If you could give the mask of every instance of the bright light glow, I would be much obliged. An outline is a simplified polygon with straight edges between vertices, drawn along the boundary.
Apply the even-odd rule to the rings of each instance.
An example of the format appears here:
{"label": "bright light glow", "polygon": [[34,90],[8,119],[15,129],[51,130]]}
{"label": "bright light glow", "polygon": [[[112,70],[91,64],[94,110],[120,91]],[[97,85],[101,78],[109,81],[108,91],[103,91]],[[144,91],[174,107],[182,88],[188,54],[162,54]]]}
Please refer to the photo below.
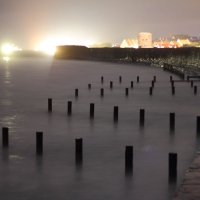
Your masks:
{"label": "bright light glow", "polygon": [[56,46],[51,45],[47,44],[42,44],[40,45],[34,48],[36,49],[33,50],[38,51],[42,51],[47,53],[51,55],[53,55],[54,54],[56,50]]}
{"label": "bright light glow", "polygon": [[10,58],[7,56],[2,58],[4,59],[2,60],[9,61]]}
{"label": "bright light glow", "polygon": [[8,44],[4,45],[2,48],[2,52],[8,54],[12,52],[12,46]]}
{"label": "bright light glow", "polygon": [[84,40],[82,41],[78,41],[72,38],[65,37],[61,36],[56,36],[58,37],[52,37],[45,40],[40,44],[35,47],[34,50],[37,51],[42,51],[52,55],[54,54],[56,50],[56,46],[63,45],[81,45],[88,46],[92,44],[93,44],[93,42],[88,40],[89,41]]}
{"label": "bright light glow", "polygon": [[13,51],[19,51],[20,50],[21,52],[21,49],[20,49],[16,46],[14,44],[10,45],[11,44],[6,44],[2,46],[2,52],[6,54],[8,54],[12,52]]}

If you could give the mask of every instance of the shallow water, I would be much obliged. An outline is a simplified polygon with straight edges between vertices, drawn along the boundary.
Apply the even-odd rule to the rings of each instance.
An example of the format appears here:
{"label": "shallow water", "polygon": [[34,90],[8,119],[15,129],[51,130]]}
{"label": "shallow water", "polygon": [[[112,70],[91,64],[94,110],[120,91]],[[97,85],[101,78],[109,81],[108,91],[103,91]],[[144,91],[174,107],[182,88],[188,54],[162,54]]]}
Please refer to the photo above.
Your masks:
{"label": "shallow water", "polygon": [[[54,199],[86,200],[93,199],[112,199],[119,200],[123,199],[152,200],[158,199],[167,200],[174,196],[183,179],[184,175],[194,158],[196,150],[199,146],[199,141],[196,135],[196,116],[200,114],[199,101],[199,94],[194,95],[193,89],[188,82],[175,83],[176,89],[175,95],[171,94],[170,73],[158,68],[149,66],[87,61],[59,60],[52,60],[52,58],[14,58],[7,61],[0,60],[0,121],[2,127],[9,127],[9,150],[0,149],[0,193],[3,200],[34,199],[47,200]],[[174,152],[178,154],[178,170],[177,179],[174,183],[168,180],[168,152]],[[134,147],[133,164],[133,174],[125,174],[124,160],[125,148],[128,144]],[[75,138],[83,138],[83,164],[78,166],[75,162]],[[36,156],[35,143],[35,133],[41,130],[44,134],[44,151],[42,156]],[[174,132],[169,131],[169,112],[176,112],[176,123]],[[139,127],[139,109],[145,109],[145,127]],[[117,123],[113,122],[113,106],[119,106],[119,118]],[[89,119],[89,103],[95,103],[95,113],[94,119]],[[53,98],[53,113],[47,113],[47,98]],[[153,91],[153,95],[149,96],[149,88],[154,75],[157,79]],[[72,116],[67,115],[67,101],[72,101]],[[75,88],[79,88],[79,97],[75,98]],[[104,97],[100,97],[100,88],[104,88]],[[129,95],[125,96],[125,87],[129,87]],[[140,76],[140,83],[136,82],[136,76]],[[131,81],[134,81],[134,88],[130,89]],[[110,81],[113,81],[113,89],[110,89]],[[104,76],[104,83],[101,83],[101,76]],[[122,76],[122,82],[119,84],[119,76]],[[91,84],[91,90],[88,89],[88,84]],[[199,87],[199,81],[194,83]],[[173,75],[173,79],[180,79]]]}

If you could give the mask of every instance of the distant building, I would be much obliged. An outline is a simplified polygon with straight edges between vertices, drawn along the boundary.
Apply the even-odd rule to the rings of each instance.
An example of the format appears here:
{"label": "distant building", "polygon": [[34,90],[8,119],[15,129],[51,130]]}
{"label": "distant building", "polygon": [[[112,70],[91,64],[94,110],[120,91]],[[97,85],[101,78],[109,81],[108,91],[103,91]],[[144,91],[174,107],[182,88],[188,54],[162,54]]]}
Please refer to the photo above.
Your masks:
{"label": "distant building", "polygon": [[179,43],[171,41],[167,41],[166,39],[165,41],[159,40],[161,41],[156,41],[153,43],[153,47],[158,48],[176,48],[180,46]]}
{"label": "distant building", "polygon": [[189,40],[191,42],[199,42],[200,40],[198,37],[194,36],[192,37],[190,37]]}
{"label": "distant building", "polygon": [[138,48],[138,40],[128,39],[124,39],[120,46],[122,48]]}
{"label": "distant building", "polygon": [[141,48],[150,48],[154,47],[152,45],[152,34],[147,32],[142,32],[138,34],[138,46]]}
{"label": "distant building", "polygon": [[190,45],[190,41],[187,39],[178,39],[177,42],[179,43],[180,47],[181,47],[185,46]]}

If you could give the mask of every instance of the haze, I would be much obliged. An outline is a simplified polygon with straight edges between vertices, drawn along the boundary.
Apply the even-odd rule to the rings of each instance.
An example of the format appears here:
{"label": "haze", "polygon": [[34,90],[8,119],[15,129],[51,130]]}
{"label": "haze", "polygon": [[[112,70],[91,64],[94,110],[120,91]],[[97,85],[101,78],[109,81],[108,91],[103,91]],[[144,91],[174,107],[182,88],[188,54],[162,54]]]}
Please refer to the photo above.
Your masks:
{"label": "haze", "polygon": [[111,0],[103,0],[99,1],[91,0],[5,0],[0,0],[0,44],[8,42],[13,43],[23,49],[32,49],[41,43],[50,42],[57,45],[62,44],[72,44],[87,45],[91,44],[109,42],[113,44],[120,44],[126,38],[136,39],[139,32],[152,32],[153,38],[169,36],[173,34],[187,34],[193,36],[200,36],[199,30],[200,18],[200,11],[199,13],[200,4],[200,0]]}

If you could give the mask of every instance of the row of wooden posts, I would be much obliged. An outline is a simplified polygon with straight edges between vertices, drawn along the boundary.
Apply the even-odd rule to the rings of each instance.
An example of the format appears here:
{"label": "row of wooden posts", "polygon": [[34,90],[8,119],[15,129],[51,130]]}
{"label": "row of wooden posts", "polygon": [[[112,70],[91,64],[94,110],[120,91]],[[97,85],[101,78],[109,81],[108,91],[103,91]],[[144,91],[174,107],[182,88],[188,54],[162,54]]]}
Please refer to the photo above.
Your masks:
{"label": "row of wooden posts", "polygon": [[[175,113],[169,113],[169,123],[170,131],[173,131],[175,128]],[[140,126],[144,126],[145,120],[145,109],[140,109],[139,120],[140,118]],[[118,106],[114,106],[113,114],[113,118],[114,122],[117,122],[118,120],[118,114],[119,116],[118,110]],[[94,103],[90,103],[90,118],[93,119],[94,117],[95,105]],[[72,113],[72,101],[68,101],[68,115],[71,115]],[[52,112],[52,99],[48,99],[48,111],[51,112]],[[200,133],[200,118],[198,115],[197,118],[197,133]]]}
{"label": "row of wooden posts", "polygon": [[[149,94],[151,95],[153,94],[153,90],[156,80],[156,76],[154,76],[152,81],[151,82],[151,87],[149,87]],[[174,83],[179,81],[177,81],[172,79],[172,76],[170,76],[170,80],[172,88],[172,93],[174,96],[175,92],[175,88]],[[101,88],[100,91],[100,96],[103,97],[104,95],[104,88]],[[125,88],[125,95],[128,96],[129,94],[129,88]],[[75,96],[77,99],[79,92],[79,90],[77,89],[75,89]],[[194,86],[194,94],[197,94],[197,86]],[[113,87],[113,81],[110,81],[110,89],[114,88]],[[133,88],[134,87],[134,83],[135,82],[131,81],[131,86],[129,87]],[[102,77],[101,76],[101,80],[102,84],[104,82],[104,78]],[[120,76],[119,78],[119,82],[121,82],[122,81],[122,77]],[[194,81],[190,81],[191,83],[191,87],[193,87],[193,85]],[[91,84],[88,84],[88,89],[91,89]],[[139,76],[137,76],[137,81],[139,84]],[[189,82],[189,78],[188,80],[185,82]]]}
{"label": "row of wooden posts", "polygon": [[[154,76],[152,81],[152,85],[149,90],[150,95],[152,95],[152,90],[154,86],[154,84],[156,81],[156,76]],[[104,90],[102,87],[100,90],[100,96],[103,97],[104,95]],[[128,96],[129,94],[129,88],[125,88],[125,95]],[[75,89],[75,97],[78,97],[78,89]],[[114,88],[113,87],[113,81],[110,81],[110,89]],[[131,81],[131,86],[129,87],[133,88],[134,87],[134,83],[135,82]],[[104,77],[102,75],[101,79],[101,83],[105,82],[104,81]],[[119,81],[120,83],[122,82],[122,78],[120,75],[119,77]],[[139,76],[137,76],[137,83],[139,83]],[[88,88],[91,89],[91,84],[88,84]]]}
{"label": "row of wooden posts", "polygon": [[[131,172],[133,168],[133,146],[126,146],[125,149],[125,169],[127,172]],[[177,175],[177,153],[169,153],[169,159],[168,157],[169,167],[168,165],[169,173],[169,177],[176,177]],[[84,139],[80,138],[79,139],[75,139],[75,154],[76,162],[78,163],[82,163],[83,155],[83,140]],[[36,132],[36,154],[38,155],[42,155],[43,153],[43,132]],[[8,127],[2,127],[2,145],[5,149],[9,147],[9,131]],[[170,113],[169,117],[170,119],[170,130],[174,130],[175,126],[175,113]],[[145,119],[145,111],[144,109],[140,109],[140,125],[144,127]],[[118,121],[118,107],[114,105],[114,109],[113,116],[114,121]],[[90,117],[93,118],[94,116],[94,103],[90,103]],[[48,100],[48,111],[52,113],[52,100],[50,97]],[[200,116],[197,116],[197,123],[196,127],[197,129],[197,133],[200,133]],[[71,115],[72,113],[72,102],[68,100],[68,114]],[[171,75],[170,79],[172,86],[172,94],[176,93],[175,92],[174,81],[173,82],[172,77]],[[155,81],[156,83],[156,76],[154,76],[154,80],[152,82],[152,87],[150,87],[150,94],[152,94],[152,89],[154,86]],[[75,91],[75,95],[77,98],[78,94],[78,89],[76,89]],[[113,86],[113,82],[110,82],[110,88],[114,87]],[[126,88],[126,95],[128,95],[128,88]],[[103,89],[101,89],[101,96],[103,96]],[[120,83],[122,80],[121,76],[120,75],[119,79]],[[131,89],[133,86],[133,81],[131,81]],[[89,90],[91,88],[91,84],[89,84],[88,86]],[[137,82],[139,82],[139,76],[137,76]],[[102,76],[101,79],[102,84],[104,80]],[[193,81],[191,81],[191,85],[193,88]],[[197,88],[195,85],[195,90],[197,93]]]}
{"label": "row of wooden posts", "polygon": [[[129,173],[130,172],[132,172],[133,168],[133,146],[126,146],[125,149],[125,171]],[[79,139],[75,139],[75,158],[76,164],[82,164],[83,158],[83,139],[81,138],[77,138]],[[169,177],[176,177],[177,175],[177,153],[169,153]],[[43,154],[43,132],[36,132],[36,153],[39,157],[40,156]],[[4,149],[9,147],[9,131],[8,127],[2,127],[2,145]]]}
{"label": "row of wooden posts", "polygon": [[172,94],[175,94],[175,88],[174,83],[177,82],[190,82],[191,83],[191,87],[194,87],[194,94],[197,94],[197,86],[194,86],[194,81],[192,80],[193,81],[189,81],[189,76],[187,77],[187,81],[183,81],[175,80],[172,79],[172,76],[170,76],[170,80],[172,88]]}

